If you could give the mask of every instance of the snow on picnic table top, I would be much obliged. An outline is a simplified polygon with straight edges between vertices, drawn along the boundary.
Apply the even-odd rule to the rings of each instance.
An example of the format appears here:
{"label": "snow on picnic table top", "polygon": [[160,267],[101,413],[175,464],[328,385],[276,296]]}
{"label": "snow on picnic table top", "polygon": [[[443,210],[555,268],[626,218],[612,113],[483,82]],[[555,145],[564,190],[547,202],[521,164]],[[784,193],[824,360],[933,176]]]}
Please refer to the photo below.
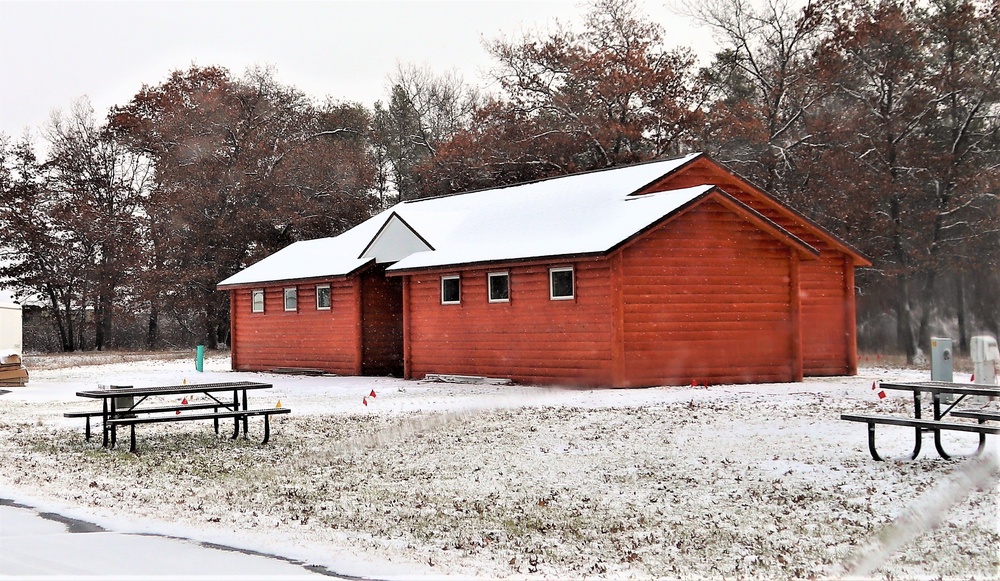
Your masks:
{"label": "snow on picnic table top", "polygon": [[598,253],[607,251],[710,190],[710,184],[639,196],[629,196],[701,154],[692,154],[680,158],[566,176],[513,186],[400,203],[386,210],[339,236],[298,242],[287,247],[221,282],[220,286],[347,275],[372,260],[360,256],[394,213],[401,218],[435,250],[411,253],[389,269],[398,270]]}

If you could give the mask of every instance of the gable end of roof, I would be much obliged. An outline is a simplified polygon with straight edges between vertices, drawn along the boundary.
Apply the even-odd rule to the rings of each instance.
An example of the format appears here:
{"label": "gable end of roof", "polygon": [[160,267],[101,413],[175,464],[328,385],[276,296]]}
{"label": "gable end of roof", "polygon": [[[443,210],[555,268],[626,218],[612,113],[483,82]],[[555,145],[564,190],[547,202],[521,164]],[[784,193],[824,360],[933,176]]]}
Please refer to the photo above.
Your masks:
{"label": "gable end of roof", "polygon": [[400,224],[415,238],[427,248],[423,250],[435,250],[435,248],[414,228],[404,219],[397,212],[393,211],[358,256],[359,259],[365,258],[367,253],[378,243],[383,235],[394,221]]}
{"label": "gable end of roof", "polygon": [[[608,254],[630,245],[651,230],[710,199],[715,199],[736,213],[741,214],[755,225],[788,246],[799,252],[802,257],[810,260],[820,256],[820,251],[786,229],[727,193],[717,186],[713,186],[701,195],[689,201],[655,222],[624,240],[608,251]],[[639,198],[628,198],[633,201]]]}

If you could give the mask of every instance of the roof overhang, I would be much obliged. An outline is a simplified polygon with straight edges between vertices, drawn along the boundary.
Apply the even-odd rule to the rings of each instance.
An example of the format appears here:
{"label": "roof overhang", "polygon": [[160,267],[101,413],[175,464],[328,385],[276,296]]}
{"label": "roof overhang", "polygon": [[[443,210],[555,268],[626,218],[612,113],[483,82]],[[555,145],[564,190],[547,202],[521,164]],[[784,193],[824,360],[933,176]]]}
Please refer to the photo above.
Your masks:
{"label": "roof overhang", "polygon": [[490,268],[501,269],[514,266],[525,266],[543,264],[552,264],[558,262],[578,262],[588,260],[595,260],[604,258],[610,253],[603,251],[599,252],[566,254],[502,259],[426,266],[391,270],[386,270],[386,276],[402,276],[414,274],[435,272],[448,273],[479,268]]}
{"label": "roof overhang", "polygon": [[319,282],[341,280],[346,280],[364,272],[376,264],[375,259],[373,258],[346,274],[298,278],[280,279],[263,281],[228,284],[220,284],[216,286],[216,290],[220,291],[244,289],[258,289],[266,287],[273,287],[294,284],[309,284]]}

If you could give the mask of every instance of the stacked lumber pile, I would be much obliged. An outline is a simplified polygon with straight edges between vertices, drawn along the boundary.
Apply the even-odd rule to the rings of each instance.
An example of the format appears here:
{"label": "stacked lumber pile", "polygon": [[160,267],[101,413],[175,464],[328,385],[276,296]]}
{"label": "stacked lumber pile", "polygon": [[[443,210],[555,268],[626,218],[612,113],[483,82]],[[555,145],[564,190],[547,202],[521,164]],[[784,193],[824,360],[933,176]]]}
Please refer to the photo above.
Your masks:
{"label": "stacked lumber pile", "polygon": [[20,356],[13,354],[12,355],[0,356],[0,386],[24,386],[28,381],[28,374],[27,370],[22,364]]}

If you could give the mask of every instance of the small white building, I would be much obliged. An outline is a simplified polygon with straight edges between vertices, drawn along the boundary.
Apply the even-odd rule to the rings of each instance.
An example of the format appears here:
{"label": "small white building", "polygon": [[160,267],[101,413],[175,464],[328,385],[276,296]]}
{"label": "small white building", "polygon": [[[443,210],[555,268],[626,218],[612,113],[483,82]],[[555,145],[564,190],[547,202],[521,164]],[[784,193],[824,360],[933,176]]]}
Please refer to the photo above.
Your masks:
{"label": "small white building", "polygon": [[22,356],[23,346],[22,317],[22,308],[20,304],[3,300],[7,297],[0,297],[0,361],[10,355]]}

